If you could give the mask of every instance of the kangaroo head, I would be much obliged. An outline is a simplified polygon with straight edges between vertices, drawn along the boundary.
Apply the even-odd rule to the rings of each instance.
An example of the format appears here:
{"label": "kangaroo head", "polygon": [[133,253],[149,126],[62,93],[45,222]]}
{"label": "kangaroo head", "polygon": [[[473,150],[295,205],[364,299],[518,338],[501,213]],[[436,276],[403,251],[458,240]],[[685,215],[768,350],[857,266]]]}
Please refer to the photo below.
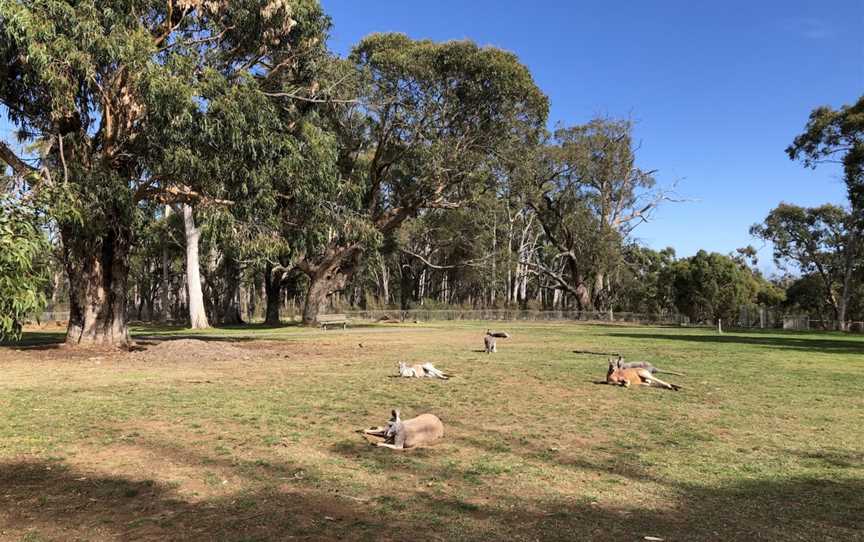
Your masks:
{"label": "kangaroo head", "polygon": [[609,366],[607,372],[606,378],[607,382],[612,383],[619,383],[619,374],[621,362],[621,358],[617,359],[619,360],[609,359]]}
{"label": "kangaroo head", "polygon": [[395,436],[401,428],[402,424],[400,416],[400,411],[397,409],[393,409],[391,412],[391,417],[386,426],[385,437],[388,439]]}
{"label": "kangaroo head", "polygon": [[405,362],[400,362],[399,361],[398,366],[400,373],[404,370],[407,366]]}

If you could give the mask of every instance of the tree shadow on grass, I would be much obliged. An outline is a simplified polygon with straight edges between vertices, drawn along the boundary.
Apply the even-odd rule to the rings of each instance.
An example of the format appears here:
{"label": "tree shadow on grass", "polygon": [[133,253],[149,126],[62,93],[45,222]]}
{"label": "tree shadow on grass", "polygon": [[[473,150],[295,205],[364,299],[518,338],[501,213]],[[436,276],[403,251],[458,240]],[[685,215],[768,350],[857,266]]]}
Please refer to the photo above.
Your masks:
{"label": "tree shadow on grass", "polygon": [[65,329],[61,331],[25,331],[22,336],[20,341],[14,342],[8,341],[0,342],[0,348],[18,349],[25,350],[39,350],[56,348],[65,343]]}
{"label": "tree shadow on grass", "polygon": [[843,478],[829,480],[798,478],[745,481],[718,488],[693,483],[672,485],[677,496],[667,509],[657,511],[637,506],[614,506],[588,498],[574,498],[562,493],[558,498],[521,497],[498,499],[491,483],[489,498],[478,502],[446,493],[422,490],[410,483],[400,487],[396,480],[392,491],[362,500],[341,497],[336,489],[322,484],[312,487],[265,486],[257,489],[198,501],[183,500],[172,488],[153,480],[102,475],[76,470],[58,462],[15,461],[0,463],[0,531],[5,537],[34,539],[157,540],[344,540],[640,540],[649,535],[670,540],[864,540],[864,517],[859,513],[864,480]]}
{"label": "tree shadow on grass", "polygon": [[746,345],[780,349],[792,349],[811,352],[816,351],[829,354],[864,354],[864,342],[851,337],[847,339],[840,338],[836,339],[771,336],[761,336],[730,334],[719,335],[715,334],[661,334],[611,332],[608,336],[613,337],[641,340],[659,340],[692,342],[708,344]]}

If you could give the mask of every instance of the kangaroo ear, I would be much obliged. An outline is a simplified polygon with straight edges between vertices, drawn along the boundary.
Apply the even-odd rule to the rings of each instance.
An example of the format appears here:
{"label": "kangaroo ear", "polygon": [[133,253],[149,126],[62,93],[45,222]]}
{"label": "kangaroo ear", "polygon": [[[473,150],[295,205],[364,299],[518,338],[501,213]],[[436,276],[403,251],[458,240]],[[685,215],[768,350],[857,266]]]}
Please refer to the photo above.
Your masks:
{"label": "kangaroo ear", "polygon": [[391,419],[394,421],[399,421],[400,417],[400,413],[399,409],[393,409],[391,412]]}

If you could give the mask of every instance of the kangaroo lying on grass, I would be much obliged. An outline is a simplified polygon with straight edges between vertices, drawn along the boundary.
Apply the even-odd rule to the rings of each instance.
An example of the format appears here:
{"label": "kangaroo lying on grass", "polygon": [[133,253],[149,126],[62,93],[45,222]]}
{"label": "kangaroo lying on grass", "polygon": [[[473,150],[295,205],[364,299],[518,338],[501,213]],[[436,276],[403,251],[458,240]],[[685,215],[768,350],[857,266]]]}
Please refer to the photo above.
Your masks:
{"label": "kangaroo lying on grass", "polygon": [[430,378],[449,379],[450,376],[434,367],[431,363],[408,365],[404,362],[400,362],[398,365],[399,374],[401,377],[418,378]]}
{"label": "kangaroo lying on grass", "polygon": [[623,368],[622,360],[614,360],[610,359],[606,379],[607,384],[624,386],[629,388],[631,384],[635,384],[660,387],[677,391],[681,388],[678,385],[667,383],[652,375],[648,369],[644,368]]}
{"label": "kangaroo lying on grass", "polygon": [[386,426],[371,428],[363,431],[364,434],[384,438],[384,442],[375,442],[376,446],[398,449],[414,448],[420,445],[426,444],[443,437],[444,431],[443,424],[439,418],[432,414],[423,414],[408,420],[401,420],[399,409],[394,409],[391,413],[391,417]]}
{"label": "kangaroo lying on grass", "polygon": [[503,338],[507,339],[511,336],[506,332],[494,332],[488,329],[484,338],[484,342],[485,350],[487,354],[493,353],[497,353],[496,338]]}

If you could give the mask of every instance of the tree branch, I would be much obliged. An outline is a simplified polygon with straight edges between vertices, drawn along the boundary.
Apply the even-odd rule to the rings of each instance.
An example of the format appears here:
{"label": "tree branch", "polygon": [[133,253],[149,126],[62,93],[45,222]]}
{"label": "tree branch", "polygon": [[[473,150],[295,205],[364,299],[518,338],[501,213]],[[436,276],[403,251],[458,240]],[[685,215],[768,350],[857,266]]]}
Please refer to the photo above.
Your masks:
{"label": "tree branch", "polygon": [[12,168],[16,175],[23,177],[38,172],[37,168],[30,165],[16,155],[8,146],[5,142],[0,141],[0,159]]}
{"label": "tree branch", "polygon": [[482,262],[491,258],[491,254],[479,259],[466,261],[451,265],[437,265],[432,263],[427,259],[421,255],[401,247],[400,251],[405,254],[409,255],[416,258],[430,268],[442,270],[453,269],[461,267],[478,267]]}
{"label": "tree branch", "polygon": [[287,97],[289,98],[312,103],[332,103],[355,104],[360,102],[355,99],[348,100],[344,99],[326,98],[313,98],[302,96],[296,93],[280,92],[262,92],[262,94],[269,97]]}

